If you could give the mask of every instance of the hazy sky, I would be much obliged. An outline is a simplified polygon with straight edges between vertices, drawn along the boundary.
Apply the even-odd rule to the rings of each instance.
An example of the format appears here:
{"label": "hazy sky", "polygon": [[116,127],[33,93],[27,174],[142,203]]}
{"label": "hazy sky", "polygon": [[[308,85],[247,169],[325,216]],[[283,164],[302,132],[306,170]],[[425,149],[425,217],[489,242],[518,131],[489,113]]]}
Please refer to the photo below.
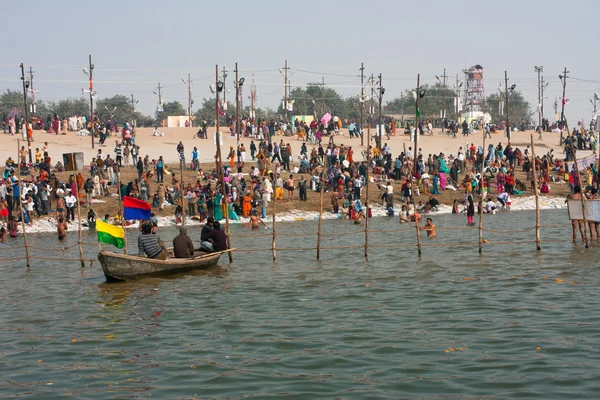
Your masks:
{"label": "hazy sky", "polygon": [[[403,1],[311,0],[297,1],[254,0],[206,1],[106,0],[95,2],[63,0],[31,0],[27,2],[4,2],[2,9],[3,56],[0,60],[0,87],[21,90],[19,63],[34,67],[38,99],[50,100],[81,96],[81,88],[87,88],[87,78],[80,69],[87,66],[89,53],[93,56],[95,89],[100,99],[118,93],[139,98],[138,109],[147,114],[153,114],[157,101],[153,92],[159,80],[164,87],[164,101],[178,100],[187,108],[187,86],[180,81],[191,72],[195,105],[211,95],[208,87],[214,80],[215,64],[233,71],[235,62],[239,63],[240,75],[246,78],[244,101],[248,104],[249,84],[254,70],[259,106],[276,107],[283,94],[283,81],[279,70],[288,59],[292,87],[322,80],[345,96],[360,94],[359,66],[364,61],[367,74],[382,74],[386,90],[384,102],[415,86],[417,73],[421,73],[421,82],[433,84],[446,67],[450,86],[454,85],[456,74],[462,79],[462,69],[478,63],[483,66],[486,95],[497,91],[507,69],[511,84],[515,83],[535,109],[537,102],[537,78],[533,66],[542,64],[547,82],[545,116],[552,119],[554,98],[562,95],[558,76],[566,65],[573,79],[568,81],[567,96],[572,100],[565,111],[572,125],[576,119],[590,120],[592,107],[589,101],[600,88],[600,54],[598,45],[600,0],[576,0],[568,2],[549,0],[464,1],[460,0]],[[226,83],[231,90],[234,75],[231,71]]]}

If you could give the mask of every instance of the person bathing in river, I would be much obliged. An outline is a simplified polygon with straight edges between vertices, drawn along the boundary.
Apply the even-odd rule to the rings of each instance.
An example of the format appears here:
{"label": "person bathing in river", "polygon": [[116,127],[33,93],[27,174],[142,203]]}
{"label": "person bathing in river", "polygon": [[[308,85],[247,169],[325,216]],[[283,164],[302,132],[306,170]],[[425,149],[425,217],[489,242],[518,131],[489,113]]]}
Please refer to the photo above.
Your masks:
{"label": "person bathing in river", "polygon": [[427,232],[427,236],[430,238],[434,238],[437,236],[436,231],[436,225],[434,224],[433,223],[431,218],[427,218],[426,221],[426,225],[419,227],[419,230],[422,230]]}
{"label": "person bathing in river", "polygon": [[57,230],[58,236],[58,240],[62,242],[66,239],[66,232],[68,228],[67,224],[62,217],[58,219]]}
{"label": "person bathing in river", "polygon": [[259,223],[262,223],[265,227],[266,230],[267,226],[261,218],[259,218],[256,211],[254,211],[251,216],[250,219],[250,223],[249,221],[252,230],[256,230],[259,229]]}

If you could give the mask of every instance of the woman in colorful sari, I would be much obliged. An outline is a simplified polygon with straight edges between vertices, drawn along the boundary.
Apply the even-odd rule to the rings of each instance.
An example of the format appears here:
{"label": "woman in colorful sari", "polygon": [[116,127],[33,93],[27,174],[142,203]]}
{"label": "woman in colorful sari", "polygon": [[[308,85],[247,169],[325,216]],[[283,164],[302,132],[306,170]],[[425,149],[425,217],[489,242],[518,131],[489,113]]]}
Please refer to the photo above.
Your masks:
{"label": "woman in colorful sari", "polygon": [[446,164],[443,156],[442,154],[439,158],[439,164],[440,164],[439,168],[439,172],[440,186],[442,190],[445,190],[447,183],[446,177],[445,174],[449,172],[449,169]]}
{"label": "woman in colorful sari", "polygon": [[214,217],[215,221],[219,221],[223,219],[223,214],[222,201],[223,197],[221,193],[218,193],[213,200],[213,207]]}

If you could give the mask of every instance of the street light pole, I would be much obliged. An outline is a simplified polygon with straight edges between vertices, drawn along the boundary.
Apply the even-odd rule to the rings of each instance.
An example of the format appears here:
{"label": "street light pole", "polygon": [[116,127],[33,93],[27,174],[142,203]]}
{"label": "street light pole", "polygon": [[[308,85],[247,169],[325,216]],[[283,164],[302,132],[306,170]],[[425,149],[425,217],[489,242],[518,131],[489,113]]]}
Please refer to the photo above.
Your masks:
{"label": "street light pole", "polygon": [[377,144],[381,152],[382,144],[382,130],[381,126],[382,112],[382,98],[385,90],[382,86],[382,75],[380,72],[379,77],[379,82],[378,80],[379,86],[379,107],[378,128],[378,144]]}
{"label": "street light pole", "polygon": [[508,79],[507,72],[505,69],[505,88],[506,110],[506,121],[507,125],[506,130],[508,142],[508,146],[510,146],[511,134],[510,118],[509,109],[509,98],[508,83]]}
{"label": "street light pole", "polygon": [[541,74],[543,71],[543,66],[535,66],[534,69],[538,76],[538,114],[539,118],[538,119],[538,127],[542,126],[542,91]]}
{"label": "street light pole", "polygon": [[[564,143],[563,142],[563,130],[566,125],[565,121],[564,112],[565,105],[566,87],[568,75],[567,74],[571,71],[567,71],[566,66],[563,73],[563,75],[559,75],[559,79],[561,79],[563,85],[563,89],[561,102],[562,104],[560,121],[559,121],[561,133],[560,138],[560,144]],[[567,135],[569,134],[567,131]]]}
{"label": "street light pole", "polygon": [[32,164],[31,138],[29,132],[29,122],[27,102],[27,90],[30,82],[25,80],[24,64],[22,62],[20,65],[22,74],[21,78],[23,83],[24,108],[24,131],[26,135],[27,139],[28,147],[28,153],[29,163]]}
{"label": "street light pole", "polygon": [[414,145],[414,151],[413,172],[416,177],[417,174],[418,149],[419,129],[419,120],[420,116],[419,105],[419,100],[421,96],[420,81],[420,74],[418,74],[417,79],[417,83],[415,105],[416,106],[415,113],[415,122]]}
{"label": "street light pole", "polygon": [[362,131],[363,124],[364,102],[364,65],[365,64],[361,63],[361,69],[360,67],[361,75],[361,96],[359,100],[361,109],[360,110],[360,120],[359,124],[360,128],[360,132],[361,146],[364,146],[364,141]]}
{"label": "street light pole", "polygon": [[94,120],[93,97],[93,72],[94,66],[92,63],[92,57],[90,53],[89,58],[89,80],[90,102],[90,119],[91,123],[90,127],[91,131],[91,139],[92,149],[94,149]]}

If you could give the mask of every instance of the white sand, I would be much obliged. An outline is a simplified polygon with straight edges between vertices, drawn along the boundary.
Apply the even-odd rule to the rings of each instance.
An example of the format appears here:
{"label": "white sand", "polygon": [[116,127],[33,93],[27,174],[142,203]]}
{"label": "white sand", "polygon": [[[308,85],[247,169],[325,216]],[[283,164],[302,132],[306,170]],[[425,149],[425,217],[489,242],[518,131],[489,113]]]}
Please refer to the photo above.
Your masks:
{"label": "white sand", "polygon": [[[198,128],[163,128],[164,137],[152,137],[153,128],[138,128],[136,136],[136,144],[140,146],[140,156],[149,155],[151,159],[157,159],[161,154],[167,163],[179,163],[176,147],[181,140],[185,147],[187,163],[191,162],[191,153],[194,146],[198,146],[201,162],[213,162],[216,149],[212,140],[213,127],[209,129],[209,139],[199,139],[195,137]],[[91,150],[91,137],[78,136],[73,132],[63,135],[48,134],[41,131],[34,131],[34,141],[32,145],[32,153],[34,157],[36,147],[42,148],[45,142],[49,142],[49,154],[54,163],[62,160],[62,154],[69,152],[83,152],[85,156],[85,164],[89,165],[91,158],[96,156],[99,146],[96,139],[95,149]],[[438,129],[433,136],[421,136],[419,145],[425,157],[430,153],[435,154],[442,152],[448,155],[457,153],[459,147],[472,143],[478,146],[482,144],[482,131],[464,138],[460,133],[456,140],[447,135],[441,135]],[[537,155],[543,155],[552,147],[557,158],[562,157],[562,148],[558,146],[559,133],[545,133],[543,141],[537,140],[537,134],[533,134]],[[17,136],[0,134],[0,160],[4,161],[10,155],[16,160],[17,150]],[[367,146],[361,146],[358,138],[351,138],[347,135],[335,136],[335,143],[353,147],[355,160],[362,161],[361,153]],[[383,142],[389,144],[395,157],[405,148],[414,147],[408,136],[396,136],[387,141],[384,135]],[[532,131],[526,132],[513,132],[512,142],[513,146],[523,148],[530,143],[530,135]],[[276,136],[274,140],[291,144],[295,162],[300,152],[302,141],[298,141],[296,137]],[[228,128],[222,148],[223,158],[227,156],[230,146],[236,146],[236,139],[229,136]],[[109,153],[114,158],[115,137],[107,138],[105,147],[100,147],[105,155]],[[486,146],[492,142],[495,146],[500,142],[506,147],[507,140],[502,133],[492,135],[492,139],[487,139]],[[249,146],[251,138],[243,138],[239,141],[244,144],[247,150],[247,161],[251,161]],[[584,157],[592,152],[579,151],[577,156]],[[325,137],[323,143],[324,147],[327,145],[329,138]],[[309,153],[313,146],[307,143]],[[365,132],[365,145],[367,144],[367,137]],[[370,133],[374,135],[374,128]]]}
{"label": "white sand", "polygon": [[[319,219],[319,213],[307,211],[295,210],[277,215],[276,222],[314,221]],[[27,233],[33,233],[56,232],[56,222],[53,216],[51,218],[36,220],[33,226],[26,226]],[[535,210],[535,196],[512,198],[512,211],[520,211]],[[545,197],[540,196],[540,210],[561,209],[567,209],[562,198]],[[372,212],[374,217],[381,217],[386,216],[386,209],[379,204],[371,203]],[[172,217],[158,217],[159,227],[176,226],[174,216]],[[452,210],[451,206],[445,205],[440,205],[439,211],[430,213],[433,216],[443,214],[449,214]],[[323,220],[340,219],[341,215],[325,211],[323,215]],[[73,237],[77,231],[77,224],[74,222],[69,225],[69,231],[68,236]],[[204,224],[187,218],[185,223],[190,226],[199,226]],[[240,221],[229,221],[233,224],[248,223],[250,219],[242,217]],[[268,216],[265,221],[269,226],[273,218]],[[138,225],[134,224],[128,229],[137,229]],[[399,211],[399,204],[395,207],[396,213]],[[87,226],[82,226],[82,230],[88,230]],[[20,223],[18,232],[22,232]],[[82,224],[87,223],[82,219]],[[491,195],[493,199],[496,196]]]}

